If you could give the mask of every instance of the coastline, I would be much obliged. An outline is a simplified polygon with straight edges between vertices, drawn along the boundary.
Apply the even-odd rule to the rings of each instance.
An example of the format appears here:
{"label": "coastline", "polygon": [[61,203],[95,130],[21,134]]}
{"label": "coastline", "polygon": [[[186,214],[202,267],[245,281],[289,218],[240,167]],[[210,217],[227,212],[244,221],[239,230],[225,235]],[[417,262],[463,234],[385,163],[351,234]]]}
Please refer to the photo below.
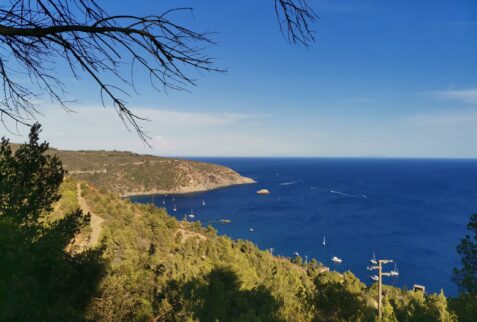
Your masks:
{"label": "coastline", "polygon": [[131,192],[126,193],[120,195],[121,198],[125,198],[141,196],[158,195],[168,195],[173,194],[178,195],[182,195],[194,193],[210,191],[223,188],[240,185],[249,184],[256,184],[257,182],[251,178],[241,177],[241,182],[236,182],[224,184],[219,184],[214,186],[206,187],[200,185],[194,186],[183,187],[179,189],[167,190],[154,190]]}

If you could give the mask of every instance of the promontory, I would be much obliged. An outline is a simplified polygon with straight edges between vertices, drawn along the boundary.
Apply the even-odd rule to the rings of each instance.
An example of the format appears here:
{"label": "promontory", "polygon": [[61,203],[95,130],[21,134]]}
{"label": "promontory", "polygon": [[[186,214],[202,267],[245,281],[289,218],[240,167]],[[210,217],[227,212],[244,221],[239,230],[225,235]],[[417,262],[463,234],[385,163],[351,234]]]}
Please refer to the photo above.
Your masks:
{"label": "promontory", "polygon": [[122,196],[149,194],[177,194],[197,192],[235,185],[254,183],[253,179],[242,176],[234,170],[224,166],[203,162],[172,158],[138,154],[130,152],[96,150],[98,151],[75,151],[50,149],[49,153],[57,155],[62,161],[68,176],[88,181],[100,189]]}

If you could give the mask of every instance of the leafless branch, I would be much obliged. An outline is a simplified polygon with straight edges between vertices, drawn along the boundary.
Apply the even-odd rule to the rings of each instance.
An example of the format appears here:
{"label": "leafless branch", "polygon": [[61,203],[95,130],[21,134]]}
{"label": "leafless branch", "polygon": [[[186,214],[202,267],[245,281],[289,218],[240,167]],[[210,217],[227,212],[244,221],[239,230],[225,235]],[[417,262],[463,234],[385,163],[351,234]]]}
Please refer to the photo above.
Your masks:
{"label": "leafless branch", "polygon": [[[97,0],[8,0],[8,4],[0,7],[0,80],[3,92],[0,98],[0,122],[6,117],[22,124],[28,124],[38,112],[37,101],[45,95],[68,110],[66,88],[53,68],[58,60],[66,62],[75,78],[87,75],[98,85],[103,105],[112,105],[126,126],[131,126],[147,145],[148,137],[140,125],[144,119],[130,111],[122,97],[128,96],[127,88],[137,91],[134,86],[133,69],[140,68],[147,73],[154,88],[182,90],[196,82],[189,75],[191,70],[214,72],[224,72],[215,66],[213,60],[203,54],[203,48],[214,44],[209,33],[196,32],[171,20],[173,14],[191,11],[191,8],[179,8],[167,11],[161,14],[142,17],[131,15],[110,15],[98,5]],[[291,43],[307,45],[314,40],[310,27],[316,16],[305,0],[275,0],[275,8],[281,29]],[[130,77],[124,76],[123,65],[129,65],[131,69]]]}

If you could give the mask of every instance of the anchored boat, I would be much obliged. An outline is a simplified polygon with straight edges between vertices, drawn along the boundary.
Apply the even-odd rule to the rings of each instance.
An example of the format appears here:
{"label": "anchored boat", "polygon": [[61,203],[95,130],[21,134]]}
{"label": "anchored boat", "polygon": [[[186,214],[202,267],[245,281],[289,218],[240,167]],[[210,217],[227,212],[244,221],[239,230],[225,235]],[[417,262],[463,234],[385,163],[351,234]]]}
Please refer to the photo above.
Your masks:
{"label": "anchored boat", "polygon": [[342,259],[339,258],[335,256],[333,256],[331,260],[335,263],[342,263]]}

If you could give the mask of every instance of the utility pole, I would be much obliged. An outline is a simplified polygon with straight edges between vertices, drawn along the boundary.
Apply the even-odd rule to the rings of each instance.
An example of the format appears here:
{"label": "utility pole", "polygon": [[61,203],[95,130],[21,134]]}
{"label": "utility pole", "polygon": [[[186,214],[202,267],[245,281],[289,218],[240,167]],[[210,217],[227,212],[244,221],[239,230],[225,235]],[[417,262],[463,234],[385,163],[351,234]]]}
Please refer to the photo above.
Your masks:
{"label": "utility pole", "polygon": [[376,266],[368,266],[367,269],[370,270],[378,270],[378,318],[381,319],[382,317],[382,297],[383,299],[382,292],[382,277],[385,276],[390,276],[392,275],[388,272],[382,272],[382,265],[393,262],[393,260],[378,260],[378,265]]}

